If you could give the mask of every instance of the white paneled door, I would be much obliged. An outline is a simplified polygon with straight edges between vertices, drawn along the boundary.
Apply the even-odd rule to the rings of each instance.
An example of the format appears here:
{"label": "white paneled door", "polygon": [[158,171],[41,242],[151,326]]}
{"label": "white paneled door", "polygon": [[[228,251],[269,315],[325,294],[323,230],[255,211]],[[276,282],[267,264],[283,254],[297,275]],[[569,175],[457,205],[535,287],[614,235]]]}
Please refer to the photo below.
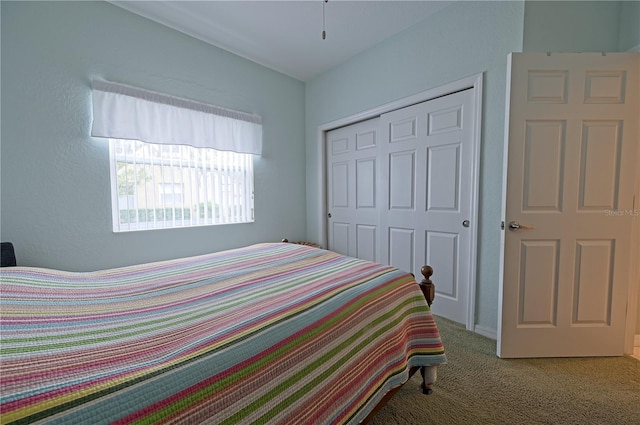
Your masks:
{"label": "white paneled door", "polygon": [[467,325],[469,320],[472,232],[475,226],[471,209],[474,178],[475,103],[474,88],[461,91],[383,114],[377,118],[330,131],[326,134],[328,230],[329,249],[348,255],[391,265],[414,274],[419,279],[421,266],[428,264],[433,266],[437,295],[432,308],[435,313]]}
{"label": "white paneled door", "polygon": [[378,150],[378,117],[370,120],[327,132],[326,138],[327,160],[327,192],[329,212],[328,225],[328,237],[329,249],[342,254],[370,261],[380,262],[377,248],[378,240],[378,196],[377,190]]}
{"label": "white paneled door", "polygon": [[432,311],[460,323],[467,323],[469,297],[471,233],[471,210],[473,121],[473,91],[469,89],[381,115],[381,185],[385,186],[381,194],[380,224],[381,232],[381,258],[393,266],[420,276],[420,267],[426,263],[433,267],[437,294]]}
{"label": "white paneled door", "polygon": [[525,54],[511,54],[510,73],[510,111],[508,121],[508,153],[506,171],[505,228],[498,349],[499,357],[617,356],[623,354],[629,278],[632,221],[638,213],[633,200],[638,140],[638,74],[639,54]]}

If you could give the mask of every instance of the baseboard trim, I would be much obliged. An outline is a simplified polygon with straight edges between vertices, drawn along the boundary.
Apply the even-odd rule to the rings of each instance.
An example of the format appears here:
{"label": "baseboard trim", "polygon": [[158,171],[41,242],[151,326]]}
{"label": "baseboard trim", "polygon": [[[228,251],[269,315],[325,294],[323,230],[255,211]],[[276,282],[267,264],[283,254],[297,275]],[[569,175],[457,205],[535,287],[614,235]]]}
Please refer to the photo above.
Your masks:
{"label": "baseboard trim", "polygon": [[[484,327],[480,325],[476,325],[474,331],[474,332],[478,334],[489,338],[493,340],[497,340],[497,332],[495,329]],[[637,339],[638,335],[636,335]]]}
{"label": "baseboard trim", "polygon": [[[497,340],[497,332],[495,329],[484,327],[480,325],[475,325],[473,332],[478,334],[489,338],[493,340]],[[634,337],[634,347],[640,347],[640,334],[636,334]]]}

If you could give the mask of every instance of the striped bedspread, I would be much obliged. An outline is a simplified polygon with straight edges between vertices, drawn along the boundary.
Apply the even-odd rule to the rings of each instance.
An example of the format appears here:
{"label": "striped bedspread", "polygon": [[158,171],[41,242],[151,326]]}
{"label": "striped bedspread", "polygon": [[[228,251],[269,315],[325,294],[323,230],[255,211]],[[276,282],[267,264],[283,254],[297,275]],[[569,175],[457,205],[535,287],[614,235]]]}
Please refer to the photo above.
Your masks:
{"label": "striped bedspread", "polygon": [[305,246],[278,243],[264,244],[195,257],[94,272],[78,273],[23,267],[1,269],[0,423],[120,424],[139,423],[232,424],[236,423],[323,424],[359,423],[389,389],[406,381],[410,366],[442,364],[446,361],[437,327],[421,293],[411,276],[392,268]]}

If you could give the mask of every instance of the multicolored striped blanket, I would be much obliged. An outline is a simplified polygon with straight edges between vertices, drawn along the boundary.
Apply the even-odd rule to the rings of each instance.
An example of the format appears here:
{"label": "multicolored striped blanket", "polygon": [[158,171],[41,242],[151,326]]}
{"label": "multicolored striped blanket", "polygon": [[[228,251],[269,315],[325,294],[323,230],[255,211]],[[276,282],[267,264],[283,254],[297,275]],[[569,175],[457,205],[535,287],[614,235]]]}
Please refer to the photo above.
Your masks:
{"label": "multicolored striped blanket", "polygon": [[0,420],[3,424],[43,422],[64,424],[187,423],[231,424],[238,423],[327,424],[359,423],[389,390],[407,380],[409,367],[441,364],[446,361],[437,327],[420,290],[410,275],[390,267],[346,257],[331,252],[297,244],[263,244],[195,257],[94,272],[75,273],[28,267],[1,268]]}

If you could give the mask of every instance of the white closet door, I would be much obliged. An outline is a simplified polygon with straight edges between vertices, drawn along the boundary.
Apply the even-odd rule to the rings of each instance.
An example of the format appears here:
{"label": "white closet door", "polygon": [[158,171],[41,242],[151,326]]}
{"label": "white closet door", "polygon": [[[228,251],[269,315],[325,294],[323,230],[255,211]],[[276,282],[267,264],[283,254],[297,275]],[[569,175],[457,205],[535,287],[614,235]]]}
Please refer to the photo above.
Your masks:
{"label": "white closet door", "polygon": [[327,190],[329,215],[328,220],[328,237],[329,249],[345,255],[380,263],[378,252],[378,191],[376,186],[378,169],[378,128],[379,118],[369,120],[327,132]]}
{"label": "white closet door", "polygon": [[470,223],[472,198],[472,157],[474,124],[473,91],[469,89],[388,113],[381,116],[380,173],[380,185],[384,185],[380,201],[381,261],[420,276],[421,265],[433,265],[437,296],[432,308],[435,313],[462,323],[467,323],[470,275],[471,229],[477,223]]}

